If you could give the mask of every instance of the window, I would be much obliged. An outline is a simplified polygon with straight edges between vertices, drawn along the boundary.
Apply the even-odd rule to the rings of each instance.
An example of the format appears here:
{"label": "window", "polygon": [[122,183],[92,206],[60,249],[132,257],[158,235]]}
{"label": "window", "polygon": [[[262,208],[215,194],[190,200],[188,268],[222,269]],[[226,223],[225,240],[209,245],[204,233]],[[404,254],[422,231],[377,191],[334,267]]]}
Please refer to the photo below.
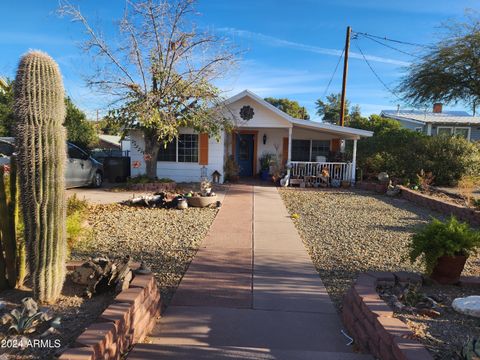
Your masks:
{"label": "window", "polygon": [[68,144],[68,157],[71,159],[78,159],[85,160],[89,158],[89,156],[83,151],[77,147],[71,144]]}
{"label": "window", "polygon": [[437,130],[437,135],[442,136],[443,134],[443,136],[447,135],[448,136],[452,135],[453,131],[453,128],[451,127],[438,127]]}
{"label": "window", "polygon": [[416,126],[415,131],[421,133],[423,132],[423,128],[421,127],[417,127]]}
{"label": "window", "polygon": [[437,135],[451,136],[453,135],[465,138],[466,140],[470,139],[470,128],[468,127],[438,127],[437,130]]}
{"label": "window", "polygon": [[183,134],[179,136],[178,143],[178,162],[198,162],[198,134]]}
{"label": "window", "polygon": [[328,140],[312,140],[312,146],[311,161],[316,161],[316,157],[319,156],[328,156],[328,155],[330,151],[330,141]]}
{"label": "window", "polygon": [[292,152],[291,157],[292,161],[310,161],[310,140],[292,140]]}
{"label": "window", "polygon": [[176,162],[176,155],[177,141],[176,139],[166,144],[166,146],[162,143],[157,157],[157,161],[168,162]]}
{"label": "window", "polygon": [[468,127],[456,127],[454,130],[454,134],[457,136],[462,137],[468,140],[470,139],[470,128]]}

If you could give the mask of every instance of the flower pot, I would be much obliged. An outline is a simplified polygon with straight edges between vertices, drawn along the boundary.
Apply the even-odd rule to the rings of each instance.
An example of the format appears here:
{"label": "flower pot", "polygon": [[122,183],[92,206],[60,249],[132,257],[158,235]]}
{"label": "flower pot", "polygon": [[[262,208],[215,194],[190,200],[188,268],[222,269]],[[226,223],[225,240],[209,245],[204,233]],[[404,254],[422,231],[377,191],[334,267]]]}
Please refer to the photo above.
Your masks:
{"label": "flower pot", "polygon": [[196,196],[190,197],[187,199],[188,203],[189,206],[194,207],[206,207],[217,202],[217,196],[215,195],[213,196]]}
{"label": "flower pot", "polygon": [[269,170],[267,169],[263,170],[261,170],[261,180],[264,181],[268,181],[269,177]]}
{"label": "flower pot", "polygon": [[182,199],[178,199],[177,205],[177,209],[182,210],[187,209],[185,208],[189,208],[188,207],[187,199],[183,198]]}
{"label": "flower pot", "polygon": [[441,284],[454,284],[459,282],[460,276],[464,268],[467,258],[468,257],[461,255],[456,256],[443,256],[438,259],[437,264],[434,268],[430,277],[435,281]]}

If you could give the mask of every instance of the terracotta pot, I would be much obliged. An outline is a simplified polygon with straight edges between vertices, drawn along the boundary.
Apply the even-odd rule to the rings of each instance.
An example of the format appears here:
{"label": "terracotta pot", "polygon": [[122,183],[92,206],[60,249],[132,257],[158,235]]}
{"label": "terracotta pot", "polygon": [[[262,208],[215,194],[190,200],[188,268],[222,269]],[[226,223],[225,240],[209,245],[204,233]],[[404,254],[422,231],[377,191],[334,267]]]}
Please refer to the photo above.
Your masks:
{"label": "terracotta pot", "polygon": [[461,255],[457,256],[443,256],[438,259],[437,264],[434,269],[430,277],[437,282],[441,284],[454,284],[459,282],[460,276],[464,268],[467,258],[466,256]]}

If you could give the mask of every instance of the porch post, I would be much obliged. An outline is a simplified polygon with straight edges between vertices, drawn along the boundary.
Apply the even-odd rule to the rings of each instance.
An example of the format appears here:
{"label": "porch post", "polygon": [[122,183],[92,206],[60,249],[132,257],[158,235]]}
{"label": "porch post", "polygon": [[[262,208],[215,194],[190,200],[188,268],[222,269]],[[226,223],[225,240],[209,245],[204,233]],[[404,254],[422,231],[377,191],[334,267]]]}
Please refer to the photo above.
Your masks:
{"label": "porch post", "polygon": [[289,127],[288,130],[288,156],[287,163],[289,163],[291,162],[291,158],[292,142],[292,127]]}
{"label": "porch post", "polygon": [[353,140],[353,149],[352,158],[352,162],[351,177],[352,175],[351,183],[354,184],[355,184],[356,171],[356,162],[357,144],[357,139]]}

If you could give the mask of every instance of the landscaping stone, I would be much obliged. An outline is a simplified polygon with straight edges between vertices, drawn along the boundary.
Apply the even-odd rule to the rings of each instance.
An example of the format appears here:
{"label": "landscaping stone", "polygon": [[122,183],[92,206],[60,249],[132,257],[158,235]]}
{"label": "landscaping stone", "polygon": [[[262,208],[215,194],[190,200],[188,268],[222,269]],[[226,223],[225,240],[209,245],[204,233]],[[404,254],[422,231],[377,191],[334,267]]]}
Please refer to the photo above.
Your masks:
{"label": "landscaping stone", "polygon": [[475,317],[480,318],[480,296],[470,296],[463,298],[457,298],[452,302],[452,306],[457,312]]}

